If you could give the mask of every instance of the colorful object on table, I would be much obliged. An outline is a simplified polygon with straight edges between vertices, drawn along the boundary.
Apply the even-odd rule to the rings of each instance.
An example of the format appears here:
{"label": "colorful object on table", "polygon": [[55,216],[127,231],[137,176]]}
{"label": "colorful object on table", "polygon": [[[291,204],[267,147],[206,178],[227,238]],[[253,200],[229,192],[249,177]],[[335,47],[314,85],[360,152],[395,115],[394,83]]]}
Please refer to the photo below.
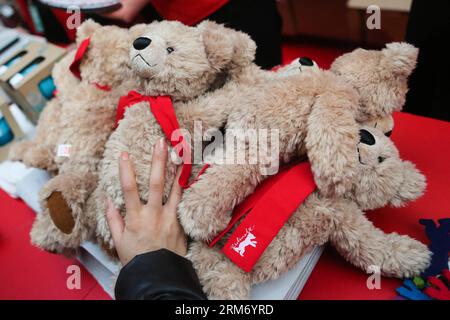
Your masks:
{"label": "colorful object on table", "polygon": [[[450,218],[439,219],[439,228],[434,221],[430,219],[420,219],[419,223],[425,226],[425,232],[430,240],[429,249],[433,253],[430,265],[421,275],[421,277],[414,277],[413,280],[405,280],[402,287],[396,289],[397,293],[410,300],[431,300],[431,298],[441,300],[450,300],[450,278],[449,263],[450,241]],[[427,278],[427,282],[423,281]]]}
{"label": "colorful object on table", "polygon": [[397,293],[401,296],[409,300],[432,300],[431,298],[418,289],[414,283],[414,282],[409,279],[408,279],[403,282],[402,287],[396,289]]}
{"label": "colorful object on table", "polygon": [[430,266],[423,272],[422,277],[426,278],[430,276],[435,276],[439,274],[443,270],[448,269],[448,263],[450,248],[450,218],[445,219],[439,219],[439,228],[433,220],[429,219],[420,219],[419,223],[425,226],[425,231],[427,235],[431,242],[429,248],[433,253],[433,254]]}
{"label": "colorful object on table", "polygon": [[6,120],[1,112],[0,113],[0,146],[2,146],[13,140],[13,134]]}
{"label": "colorful object on table", "polygon": [[316,189],[316,185],[311,170],[310,162],[302,162],[302,163],[291,166],[266,180],[258,189],[233,211],[233,217],[225,230],[223,230],[208,246],[213,247],[245,214],[245,217],[231,235],[222,249],[225,255],[239,267],[246,272],[250,272],[257,261],[289,218],[307,197]]}
{"label": "colorful object on table", "polygon": [[413,281],[415,285],[418,289],[422,289],[425,288],[426,284],[425,280],[423,278],[419,277],[415,276],[417,277],[414,277],[412,281]]}
{"label": "colorful object on table", "polygon": [[442,275],[438,277],[428,277],[428,281],[430,285],[424,291],[427,295],[435,299],[440,300],[450,300],[450,272],[447,268],[447,270],[443,270]]}

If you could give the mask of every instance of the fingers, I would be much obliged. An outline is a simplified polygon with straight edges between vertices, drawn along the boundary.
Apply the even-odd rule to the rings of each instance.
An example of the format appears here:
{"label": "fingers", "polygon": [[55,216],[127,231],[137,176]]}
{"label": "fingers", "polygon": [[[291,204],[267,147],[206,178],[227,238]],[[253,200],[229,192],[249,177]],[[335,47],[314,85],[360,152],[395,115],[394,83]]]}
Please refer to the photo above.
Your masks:
{"label": "fingers", "polygon": [[108,196],[107,203],[107,210],[106,212],[107,222],[109,226],[113,240],[116,246],[119,241],[124,229],[124,222],[122,217],[119,212],[119,211],[114,205],[109,197]]}
{"label": "fingers", "polygon": [[176,210],[175,210],[179,203],[181,199],[183,190],[178,181],[181,174],[181,172],[182,166],[178,167],[177,173],[173,183],[172,187],[167,204],[167,205],[170,208],[174,210],[170,210],[176,213]]}
{"label": "fingers", "polygon": [[168,155],[167,146],[164,137],[155,144],[152,159],[151,172],[150,177],[149,188],[148,205],[153,207],[158,208],[162,207],[164,187],[165,173],[166,164]]}
{"label": "fingers", "polygon": [[135,175],[133,166],[131,161],[127,152],[122,152],[119,162],[119,166],[121,187],[124,198],[126,208],[127,216],[129,217],[139,212],[141,206],[141,202],[139,196],[137,188]]}

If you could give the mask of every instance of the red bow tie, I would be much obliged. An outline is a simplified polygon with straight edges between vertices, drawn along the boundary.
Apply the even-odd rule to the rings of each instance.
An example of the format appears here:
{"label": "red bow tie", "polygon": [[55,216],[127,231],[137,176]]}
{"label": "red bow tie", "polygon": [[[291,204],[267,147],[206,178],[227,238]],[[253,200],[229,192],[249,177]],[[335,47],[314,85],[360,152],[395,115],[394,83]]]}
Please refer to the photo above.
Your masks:
{"label": "red bow tie", "polygon": [[177,139],[172,138],[174,132],[180,128],[174,109],[171,98],[168,96],[146,96],[134,91],[130,91],[127,96],[122,96],[119,101],[116,114],[116,127],[118,126],[119,122],[124,116],[126,109],[131,106],[143,101],[148,102],[151,111],[161,128],[164,134],[174,148],[179,151],[179,155],[183,160],[182,171],[179,180],[179,184],[184,188],[189,188],[189,179],[192,167],[191,160],[191,150],[186,140],[181,136]]}

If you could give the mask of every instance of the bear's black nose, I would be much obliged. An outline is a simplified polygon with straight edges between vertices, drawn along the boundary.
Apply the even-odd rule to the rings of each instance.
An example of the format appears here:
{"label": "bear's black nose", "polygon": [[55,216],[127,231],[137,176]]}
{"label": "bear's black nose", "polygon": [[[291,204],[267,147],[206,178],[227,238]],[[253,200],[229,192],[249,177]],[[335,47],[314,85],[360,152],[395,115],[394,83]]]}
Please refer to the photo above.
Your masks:
{"label": "bear's black nose", "polygon": [[375,138],[369,131],[362,129],[359,132],[360,138],[360,142],[369,145],[374,145],[376,142]]}
{"label": "bear's black nose", "polygon": [[306,57],[303,57],[299,58],[299,61],[301,65],[306,66],[313,66],[314,64],[314,63],[310,58]]}
{"label": "bear's black nose", "polygon": [[133,43],[133,47],[137,50],[142,50],[149,46],[152,40],[146,37],[140,37],[136,39],[135,39]]}

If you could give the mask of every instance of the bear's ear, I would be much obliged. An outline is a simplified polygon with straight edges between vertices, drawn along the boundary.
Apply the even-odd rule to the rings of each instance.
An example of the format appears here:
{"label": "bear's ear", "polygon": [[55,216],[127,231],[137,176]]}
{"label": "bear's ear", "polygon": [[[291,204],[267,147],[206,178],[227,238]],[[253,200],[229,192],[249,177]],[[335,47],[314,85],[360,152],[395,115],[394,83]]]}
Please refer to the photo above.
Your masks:
{"label": "bear's ear", "polygon": [[381,51],[382,55],[381,62],[380,64],[383,68],[386,67],[386,71],[392,73],[396,75],[407,77],[411,74],[415,67],[417,62],[418,52],[417,48],[407,43],[401,42],[391,43],[387,44],[385,48]]}
{"label": "bear's ear", "polygon": [[202,22],[197,26],[201,33],[208,59],[213,67],[219,71],[229,65],[233,68],[245,66],[253,61],[256,49],[255,43],[251,40],[249,36],[241,32],[226,28],[222,25],[207,20]]}
{"label": "bear's ear", "polygon": [[403,206],[410,201],[413,201],[420,197],[424,192],[426,187],[426,179],[424,175],[414,166],[414,164],[408,161],[403,161],[402,163],[403,167],[401,171],[403,172],[403,180],[400,186],[397,190],[393,198],[391,199],[390,204],[395,207],[399,207]]}
{"label": "bear's ear", "polygon": [[242,67],[246,66],[254,61],[255,56],[256,52],[256,44],[250,37],[250,36],[245,33],[238,31],[231,30],[232,43],[234,49],[232,61],[235,67]]}
{"label": "bear's ear", "polygon": [[85,39],[92,36],[95,31],[96,30],[102,26],[91,19],[87,19],[77,28],[76,41],[79,44]]}

